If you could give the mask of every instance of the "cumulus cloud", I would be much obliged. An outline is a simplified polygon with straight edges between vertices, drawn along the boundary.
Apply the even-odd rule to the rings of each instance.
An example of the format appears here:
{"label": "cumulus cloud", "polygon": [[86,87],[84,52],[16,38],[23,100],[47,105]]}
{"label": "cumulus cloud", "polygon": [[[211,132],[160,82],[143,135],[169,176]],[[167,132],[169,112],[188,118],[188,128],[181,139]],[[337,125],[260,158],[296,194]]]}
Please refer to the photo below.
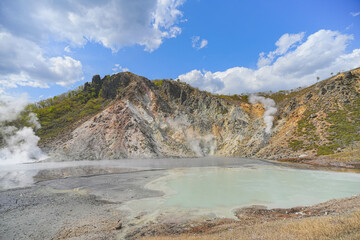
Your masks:
{"label": "cumulus cloud", "polygon": [[[283,35],[276,44],[277,47],[275,51],[263,56],[271,59],[270,63],[262,64],[256,69],[241,67],[234,67],[221,72],[202,72],[198,70],[193,70],[179,76],[180,80],[185,81],[201,89],[218,93],[228,94],[257,92],[259,91],[289,89],[307,85],[314,83],[318,75],[322,79],[328,77],[331,72],[339,72],[359,67],[360,59],[360,49],[355,49],[350,52],[346,51],[347,46],[352,39],[353,41],[353,36],[330,30],[321,30],[308,36],[306,40],[301,43],[303,36],[302,32],[294,35],[288,34]],[[216,79],[215,84],[211,81],[210,87],[206,87],[209,80]],[[273,61],[272,56],[278,57]]]}
{"label": "cumulus cloud", "polygon": [[282,35],[278,41],[274,44],[278,47],[275,51],[272,51],[266,55],[264,52],[260,53],[257,65],[258,67],[262,67],[268,65],[273,62],[274,58],[281,55],[285,54],[290,48],[294,47],[296,43],[300,42],[303,38],[305,33],[303,31],[302,33],[296,34],[286,34]]}
{"label": "cumulus cloud", "polygon": [[192,71],[187,73],[179,76],[178,78],[188,83],[193,86],[199,87],[200,89],[205,90],[211,92],[216,92],[224,88],[224,84],[221,80],[221,79],[216,77],[215,75],[210,72],[195,70]]}
{"label": "cumulus cloud", "polygon": [[193,36],[192,39],[192,47],[199,50],[200,49],[201,49],[207,46],[208,42],[206,39],[201,39],[200,36]]}
{"label": "cumulus cloud", "polygon": [[130,46],[136,44],[143,46],[148,51],[152,51],[156,49],[160,46],[164,39],[176,37],[182,30],[176,25],[183,15],[179,8],[185,0],[144,0],[130,1],[126,0],[76,1],[67,0],[63,1],[58,1],[42,0],[36,1],[4,0],[0,4],[2,14],[1,21],[4,28],[11,29],[12,33],[32,40],[39,39],[45,39],[50,36],[57,41],[63,41],[67,42],[72,46],[84,46],[88,41],[97,42],[108,48],[111,48],[115,52],[125,46]]}
{"label": "cumulus cloud", "polygon": [[130,70],[128,68],[124,67],[119,64],[115,64],[113,68],[112,69],[114,73],[125,72],[129,72]]}
{"label": "cumulus cloud", "polygon": [[99,43],[115,52],[124,46],[141,45],[147,51],[151,52],[158,48],[165,39],[173,38],[181,33],[181,29],[176,24],[182,19],[182,13],[179,8],[185,0],[139,0],[135,1],[117,0],[87,1],[83,0],[75,1],[69,0],[61,1],[41,0],[37,1],[5,0],[0,2],[0,93],[6,88],[21,86],[46,87],[53,83],[63,86],[68,86],[83,79],[83,75],[81,62],[68,56],[52,56],[46,50],[50,41],[61,42],[68,45],[64,48],[64,53],[70,53],[72,48],[85,46],[89,42]]}
{"label": "cumulus cloud", "polygon": [[272,99],[263,97],[264,96],[250,95],[249,100],[250,103],[253,104],[259,103],[263,104],[263,106],[265,110],[263,117],[266,127],[265,131],[266,133],[270,133],[273,125],[274,115],[276,114],[277,110],[275,102]]}
{"label": "cumulus cloud", "polygon": [[0,84],[3,88],[12,87],[18,86],[16,85],[38,87],[48,87],[48,83],[55,83],[62,86],[68,86],[77,81],[81,80],[83,77],[82,66],[81,62],[68,56],[56,57],[47,57],[42,49],[34,42],[14,36],[10,33],[6,32],[0,32],[0,41],[1,45],[0,52]]}

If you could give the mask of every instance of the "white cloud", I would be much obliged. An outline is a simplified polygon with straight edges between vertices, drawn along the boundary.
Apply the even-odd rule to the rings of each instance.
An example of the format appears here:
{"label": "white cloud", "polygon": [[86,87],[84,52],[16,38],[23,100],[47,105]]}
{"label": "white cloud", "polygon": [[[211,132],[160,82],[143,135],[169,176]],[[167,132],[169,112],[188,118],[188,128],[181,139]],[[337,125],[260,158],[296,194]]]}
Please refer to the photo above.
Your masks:
{"label": "white cloud", "polygon": [[262,67],[271,64],[276,56],[282,55],[287,52],[290,48],[294,47],[296,43],[300,42],[303,38],[305,34],[304,32],[297,34],[283,34],[275,44],[277,47],[276,51],[272,51],[265,56],[265,52],[260,53],[257,65],[258,67]]}
{"label": "white cloud", "polygon": [[128,68],[124,67],[119,64],[115,64],[113,68],[112,69],[114,73],[125,72],[129,72],[130,70]]}
{"label": "white cloud", "polygon": [[1,46],[0,51],[0,88],[16,87],[19,85],[23,86],[42,87],[48,87],[48,83],[55,83],[62,86],[68,86],[82,79],[83,77],[81,62],[67,56],[57,57],[47,57],[42,49],[35,43],[26,39],[17,37],[7,32],[0,32],[0,42]]}
{"label": "white cloud", "polygon": [[355,49],[351,52],[346,52],[347,44],[353,39],[353,35],[342,34],[336,31],[326,30],[321,30],[311,35],[301,44],[294,47],[294,50],[290,51],[294,44],[302,40],[302,33],[298,34],[294,37],[283,35],[276,43],[277,49],[269,56],[276,55],[277,59],[273,63],[269,63],[262,65],[257,69],[253,69],[242,67],[234,67],[222,72],[202,72],[198,70],[193,70],[185,74],[179,76],[180,79],[202,89],[218,93],[229,94],[273,90],[289,89],[311,84],[315,82],[318,75],[321,79],[329,77],[331,72],[337,72],[359,67],[360,61],[360,49]]}
{"label": "white cloud", "polygon": [[216,92],[224,88],[224,83],[212,73],[204,71],[202,72],[198,70],[194,70],[192,71],[187,73],[179,76],[179,79],[188,83],[193,86],[199,87],[200,89],[205,90],[211,92]]}
{"label": "white cloud", "polygon": [[[121,0],[85,1],[58,1],[42,0],[36,1],[4,0],[0,5],[3,16],[6,20],[0,24],[5,28],[10,29],[14,35],[19,35],[28,39],[46,39],[50,36],[57,41],[63,41],[68,43],[72,46],[83,46],[89,41],[99,43],[115,52],[125,46],[129,46],[137,44],[143,46],[148,51],[152,51],[158,48],[166,38],[172,38],[181,33],[181,29],[175,24],[182,18],[182,13],[178,8],[183,4],[184,0],[139,0],[135,1]],[[18,16],[22,16],[20,21]]]}
{"label": "white cloud", "polygon": [[0,6],[0,93],[5,88],[21,86],[48,87],[51,82],[63,86],[67,86],[82,79],[82,62],[67,56],[50,56],[46,50],[52,47],[46,45],[53,41],[68,44],[64,49],[64,53],[71,53],[71,48],[84,46],[88,42],[99,43],[115,52],[124,46],[141,45],[147,51],[153,51],[161,45],[164,39],[175,37],[181,33],[181,29],[176,24],[182,19],[182,12],[178,9],[186,0],[139,0],[135,1],[121,0],[110,0],[94,1],[82,0],[76,1],[68,0],[60,1],[42,0],[34,1],[12,0],[2,0]]}
{"label": "white cloud", "polygon": [[357,17],[356,16],[360,15],[360,12],[352,12],[350,13],[353,17]]}
{"label": "white cloud", "polygon": [[66,46],[64,49],[65,52],[70,53],[71,53],[71,51],[70,46]]}
{"label": "white cloud", "polygon": [[192,39],[192,47],[198,49],[198,50],[203,48],[207,46],[208,42],[206,39],[201,39],[200,36],[193,36]]}
{"label": "white cloud", "polygon": [[200,45],[200,49],[206,46],[207,46],[208,42],[206,39],[202,39]]}

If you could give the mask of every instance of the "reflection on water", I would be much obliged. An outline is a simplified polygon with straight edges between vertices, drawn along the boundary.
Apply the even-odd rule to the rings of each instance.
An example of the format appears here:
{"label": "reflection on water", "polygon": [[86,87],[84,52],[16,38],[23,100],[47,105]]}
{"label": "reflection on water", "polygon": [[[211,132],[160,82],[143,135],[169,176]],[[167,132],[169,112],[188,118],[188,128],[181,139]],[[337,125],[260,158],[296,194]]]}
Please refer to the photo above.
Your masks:
{"label": "reflection on water", "polygon": [[232,168],[184,169],[176,172],[173,177],[166,180],[166,187],[172,190],[173,193],[165,199],[164,205],[169,206],[189,208],[208,208],[255,205],[259,204],[274,208],[279,207],[284,208],[302,205],[310,205],[326,201],[335,198],[340,198],[352,196],[360,193],[360,175],[355,173],[346,173],[323,171],[293,169],[281,167],[269,166],[258,166],[251,168]]}

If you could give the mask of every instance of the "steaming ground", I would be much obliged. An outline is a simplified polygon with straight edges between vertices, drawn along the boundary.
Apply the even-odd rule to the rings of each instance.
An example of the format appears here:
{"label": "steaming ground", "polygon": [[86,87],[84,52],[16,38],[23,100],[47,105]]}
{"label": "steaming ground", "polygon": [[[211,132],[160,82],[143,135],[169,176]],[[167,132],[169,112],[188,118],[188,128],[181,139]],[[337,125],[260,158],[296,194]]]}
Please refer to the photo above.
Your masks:
{"label": "steaming ground", "polygon": [[34,131],[42,127],[34,113],[28,113],[26,119],[26,124],[30,126],[23,126],[19,128],[8,124],[18,119],[22,113],[24,113],[25,108],[29,103],[26,95],[22,95],[21,97],[17,98],[5,96],[0,96],[0,166],[15,164],[33,162],[41,160],[47,157],[38,146],[40,138],[36,136]]}
{"label": "steaming ground", "polygon": [[114,239],[125,230],[130,212],[117,210],[125,203],[131,200],[160,196],[162,192],[145,189],[144,186],[151,181],[165,175],[167,169],[189,167],[206,167],[210,166],[233,167],[251,164],[270,164],[265,161],[234,158],[191,158],[187,159],[135,159],[127,160],[60,163],[39,163],[19,165],[14,165],[6,170],[1,170],[0,184],[5,188],[5,184],[9,184],[9,178],[13,188],[0,191],[0,239]]}

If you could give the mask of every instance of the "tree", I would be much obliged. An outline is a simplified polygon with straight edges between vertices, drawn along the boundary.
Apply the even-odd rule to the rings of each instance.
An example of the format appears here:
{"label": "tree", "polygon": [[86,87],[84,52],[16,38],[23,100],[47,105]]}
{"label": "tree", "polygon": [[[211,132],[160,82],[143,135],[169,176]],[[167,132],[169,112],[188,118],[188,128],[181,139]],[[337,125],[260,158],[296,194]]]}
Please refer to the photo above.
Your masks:
{"label": "tree", "polygon": [[318,75],[316,79],[317,79],[317,81],[319,81],[319,80],[320,79]]}

